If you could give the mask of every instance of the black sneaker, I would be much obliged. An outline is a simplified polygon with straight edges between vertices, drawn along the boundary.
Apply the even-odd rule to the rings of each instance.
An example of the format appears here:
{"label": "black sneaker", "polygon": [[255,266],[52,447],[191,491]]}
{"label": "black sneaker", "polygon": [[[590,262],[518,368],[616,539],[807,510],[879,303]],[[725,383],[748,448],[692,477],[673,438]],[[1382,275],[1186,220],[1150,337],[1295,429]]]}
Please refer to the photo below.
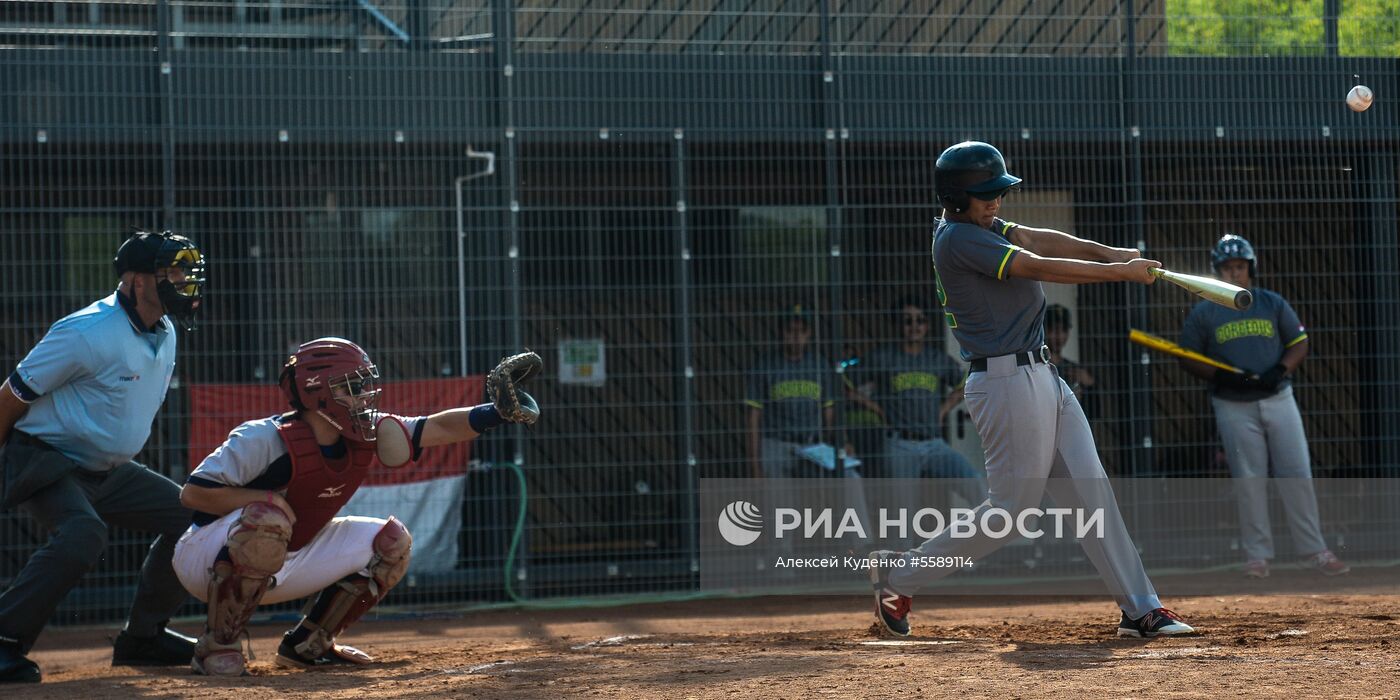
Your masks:
{"label": "black sneaker", "polygon": [[1196,630],[1189,625],[1177,614],[1165,608],[1157,608],[1137,620],[1133,620],[1123,613],[1116,635],[1120,637],[1149,638],[1159,636],[1169,636],[1193,634]]}
{"label": "black sneaker", "polygon": [[0,641],[0,683],[37,683],[41,681],[41,673],[39,667],[22,653],[18,644],[10,641]]}
{"label": "black sneaker", "polygon": [[332,643],[332,648],[317,658],[308,658],[298,652],[291,640],[291,631],[284,635],[277,652],[276,663],[283,667],[304,669],[338,665],[364,665],[372,662],[373,658],[357,648]]}
{"label": "black sneaker", "polygon": [[910,635],[910,626],[908,617],[912,604],[912,598],[902,594],[889,587],[887,580],[888,574],[892,567],[885,565],[887,561],[900,557],[900,553],[890,550],[876,550],[867,555],[871,562],[868,572],[874,590],[876,607],[876,616],[886,630],[892,634],[903,637]]}
{"label": "black sneaker", "polygon": [[124,630],[115,638],[112,666],[178,666],[191,664],[195,651],[196,643],[195,639],[162,627],[158,633],[151,637],[137,637]]}

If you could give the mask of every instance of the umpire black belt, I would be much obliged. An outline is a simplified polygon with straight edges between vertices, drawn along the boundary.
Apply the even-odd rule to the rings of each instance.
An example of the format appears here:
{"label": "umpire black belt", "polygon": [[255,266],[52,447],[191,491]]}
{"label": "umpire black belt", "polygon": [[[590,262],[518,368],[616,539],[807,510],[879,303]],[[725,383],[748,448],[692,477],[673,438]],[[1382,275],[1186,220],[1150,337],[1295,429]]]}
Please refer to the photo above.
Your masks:
{"label": "umpire black belt", "polygon": [[16,429],[12,429],[7,441],[48,450],[56,450],[50,445],[41,439],[22,431]]}
{"label": "umpire black belt", "polygon": [[[1016,362],[1016,366],[1026,366],[1038,363],[1049,363],[1050,355],[1048,347],[1043,345],[1040,349],[1038,353],[1031,351],[1015,354]],[[987,371],[987,358],[976,358],[970,361],[970,372],[983,372]]]}

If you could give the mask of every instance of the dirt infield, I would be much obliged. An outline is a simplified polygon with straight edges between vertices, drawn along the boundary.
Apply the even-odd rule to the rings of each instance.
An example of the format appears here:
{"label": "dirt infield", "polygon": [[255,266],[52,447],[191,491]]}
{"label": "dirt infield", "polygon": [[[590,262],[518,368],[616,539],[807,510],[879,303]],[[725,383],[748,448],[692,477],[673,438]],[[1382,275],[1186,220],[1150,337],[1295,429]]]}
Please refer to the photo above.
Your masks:
{"label": "dirt infield", "polygon": [[361,668],[293,673],[270,663],[283,626],[255,626],[253,678],[215,679],[193,676],[185,669],[111,669],[109,630],[54,629],[45,634],[33,655],[46,674],[43,685],[4,687],[5,698],[194,697],[211,700],[285,697],[336,698],[499,698],[600,697],[606,698],[1015,697],[1231,696],[1394,697],[1400,684],[1400,612],[1392,595],[1349,595],[1197,597],[1170,602],[1204,633],[1195,637],[1145,641],[1114,638],[1117,610],[1109,600],[922,597],[915,602],[915,635],[907,640],[882,639],[870,631],[872,603],[865,597],[796,597],[718,600],[569,611],[497,611],[438,619],[362,623],[344,639],[379,657],[377,665]]}

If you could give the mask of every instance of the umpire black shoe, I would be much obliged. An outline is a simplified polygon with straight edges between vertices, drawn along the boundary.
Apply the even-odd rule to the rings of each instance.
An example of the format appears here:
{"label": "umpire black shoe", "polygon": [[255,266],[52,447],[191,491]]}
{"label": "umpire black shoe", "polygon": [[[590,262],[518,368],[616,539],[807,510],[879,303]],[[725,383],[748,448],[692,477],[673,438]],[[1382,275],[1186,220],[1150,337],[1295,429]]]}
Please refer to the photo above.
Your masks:
{"label": "umpire black shoe", "polygon": [[197,640],[166,628],[162,627],[156,635],[149,637],[137,637],[124,630],[115,638],[112,666],[174,666],[189,665],[193,659]]}
{"label": "umpire black shoe", "polygon": [[894,567],[892,562],[900,557],[901,553],[890,550],[875,550],[866,555],[870,562],[869,575],[875,594],[876,616],[885,630],[892,634],[903,637],[909,635],[911,630],[908,618],[912,605],[912,598],[902,594],[890,587],[888,583],[888,574]]}
{"label": "umpire black shoe", "polygon": [[41,681],[41,673],[37,665],[26,657],[21,651],[19,645],[13,642],[5,641],[0,643],[0,683],[37,683]]}
{"label": "umpire black shoe", "polygon": [[1116,636],[1123,637],[1148,638],[1160,636],[1170,636],[1191,634],[1195,633],[1195,629],[1186,623],[1179,615],[1165,608],[1157,608],[1137,620],[1133,620],[1123,612]]}

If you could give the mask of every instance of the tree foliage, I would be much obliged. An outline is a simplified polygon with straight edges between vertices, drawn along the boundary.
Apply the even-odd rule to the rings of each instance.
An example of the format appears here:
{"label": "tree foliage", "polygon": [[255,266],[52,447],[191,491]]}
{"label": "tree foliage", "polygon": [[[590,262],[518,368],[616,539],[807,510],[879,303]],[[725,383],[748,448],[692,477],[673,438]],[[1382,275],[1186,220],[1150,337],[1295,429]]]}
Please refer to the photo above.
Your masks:
{"label": "tree foliage", "polygon": [[[1237,56],[1326,55],[1323,0],[1166,0],[1168,39],[1172,55]],[[1338,52],[1345,56],[1400,56],[1400,4],[1393,0],[1340,0],[1340,14],[1338,18]]]}

